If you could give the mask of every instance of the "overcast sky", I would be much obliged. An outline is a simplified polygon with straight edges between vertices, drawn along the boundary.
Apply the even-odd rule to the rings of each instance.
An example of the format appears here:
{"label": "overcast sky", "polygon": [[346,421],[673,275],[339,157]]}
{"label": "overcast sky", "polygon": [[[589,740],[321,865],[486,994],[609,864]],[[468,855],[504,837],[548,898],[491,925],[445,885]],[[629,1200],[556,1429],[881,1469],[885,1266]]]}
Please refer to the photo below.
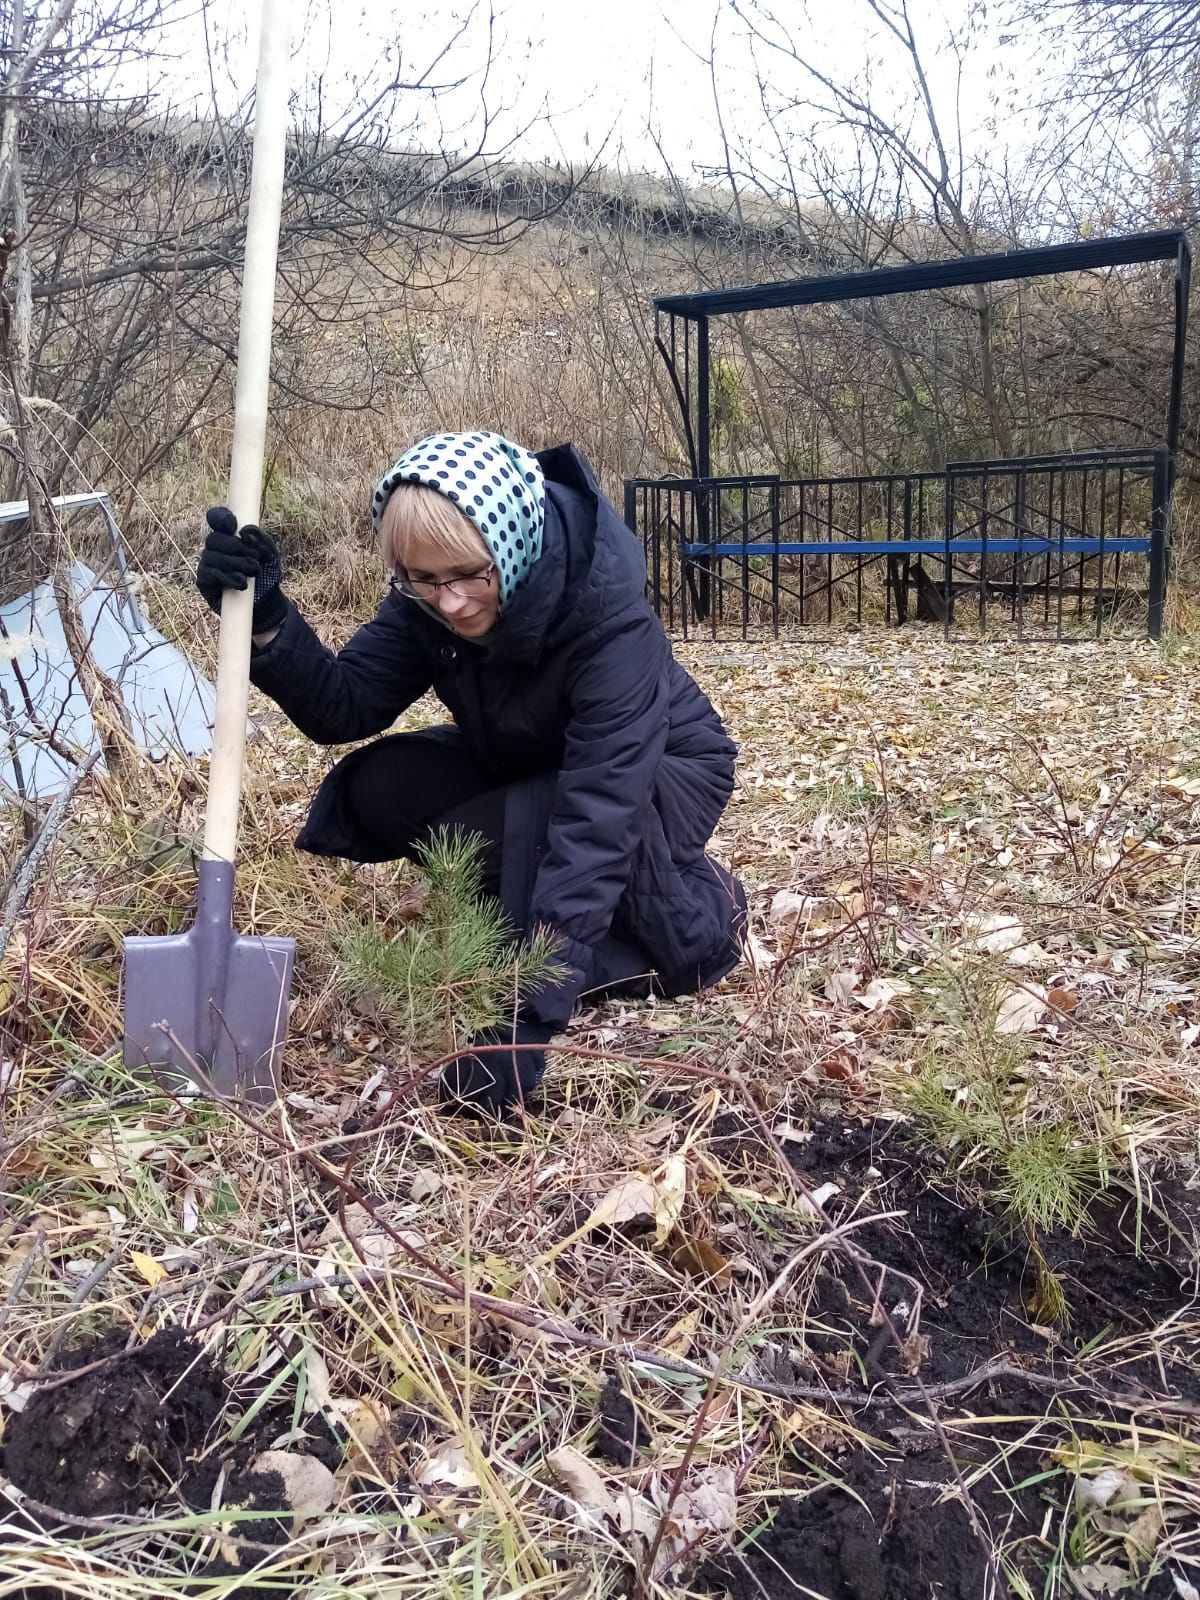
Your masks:
{"label": "overcast sky", "polygon": [[[604,160],[607,164],[656,169],[666,161],[684,176],[723,161],[708,58],[714,54],[722,109],[732,142],[753,138],[761,120],[755,63],[744,26],[728,5],[704,0],[496,0],[488,99],[503,135],[524,128],[516,153],[528,159]],[[456,44],[437,70],[439,81],[467,78],[463,88],[424,99],[420,107],[422,143],[467,145],[479,104],[478,74],[489,49],[488,7],[386,0],[310,0],[295,10],[296,74],[325,72],[330,103],[351,102],[401,49],[406,67],[427,66],[462,25]],[[1000,90],[1018,47],[998,44],[998,28],[967,0],[912,0],[911,7],[934,99],[950,123],[959,106],[967,148],[993,147],[998,134],[989,121],[992,91]],[[909,81],[897,68],[897,49],[865,0],[775,0],[782,25],[819,67],[844,81],[872,70],[876,93],[886,100]],[[257,6],[233,0],[213,0],[210,33],[222,39],[210,90],[201,34],[174,35],[176,63],[167,70],[174,100],[203,110],[214,92],[227,108],[252,83]],[[780,90],[798,81],[796,71],[769,50],[759,49],[759,63]],[[1001,120],[1000,139],[1019,143],[1025,129],[1009,112]],[[958,56],[948,41],[971,20],[972,49]],[[400,109],[412,113],[418,98],[409,95]]]}

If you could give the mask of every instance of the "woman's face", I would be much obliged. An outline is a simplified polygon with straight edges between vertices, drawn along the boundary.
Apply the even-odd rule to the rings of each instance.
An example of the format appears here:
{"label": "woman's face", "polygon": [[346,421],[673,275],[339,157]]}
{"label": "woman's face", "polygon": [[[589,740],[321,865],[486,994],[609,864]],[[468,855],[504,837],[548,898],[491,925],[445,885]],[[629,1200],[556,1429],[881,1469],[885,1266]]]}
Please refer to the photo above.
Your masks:
{"label": "woman's face", "polygon": [[499,579],[490,556],[482,546],[478,563],[448,563],[444,552],[423,541],[415,540],[410,543],[404,575],[421,598],[436,608],[447,625],[457,634],[468,639],[481,638],[495,626],[499,612]]}

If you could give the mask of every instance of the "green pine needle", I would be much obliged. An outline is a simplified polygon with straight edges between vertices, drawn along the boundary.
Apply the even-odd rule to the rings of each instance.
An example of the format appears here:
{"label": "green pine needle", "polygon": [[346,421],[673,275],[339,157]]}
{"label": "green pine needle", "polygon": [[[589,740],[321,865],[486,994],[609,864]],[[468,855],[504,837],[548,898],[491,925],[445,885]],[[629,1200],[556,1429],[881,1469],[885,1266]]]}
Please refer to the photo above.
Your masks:
{"label": "green pine needle", "polygon": [[393,936],[372,923],[357,921],[345,924],[335,937],[334,946],[339,985],[350,1000],[376,1011],[382,1022],[419,1050],[441,1053],[512,1014],[519,993],[530,994],[559,976],[552,939],[541,932],[518,944],[499,904],[482,891],[482,840],[440,830],[417,853],[429,883],[429,894],[420,916]]}
{"label": "green pine needle", "polygon": [[978,968],[950,967],[934,995],[932,1043],[913,1076],[903,1081],[903,1097],[915,1123],[936,1145],[959,1152],[960,1168],[988,1190],[1030,1240],[1038,1270],[1038,1300],[1047,1320],[1066,1321],[1068,1309],[1062,1285],[1045,1262],[1037,1240],[1057,1230],[1073,1233],[1085,1224],[1090,1206],[1103,1187],[1109,1153],[1096,1120],[1067,1095],[1052,1109],[1032,1114],[1029,1101],[1029,1047],[1023,1039],[996,1033],[995,1024],[1002,985],[982,963]]}

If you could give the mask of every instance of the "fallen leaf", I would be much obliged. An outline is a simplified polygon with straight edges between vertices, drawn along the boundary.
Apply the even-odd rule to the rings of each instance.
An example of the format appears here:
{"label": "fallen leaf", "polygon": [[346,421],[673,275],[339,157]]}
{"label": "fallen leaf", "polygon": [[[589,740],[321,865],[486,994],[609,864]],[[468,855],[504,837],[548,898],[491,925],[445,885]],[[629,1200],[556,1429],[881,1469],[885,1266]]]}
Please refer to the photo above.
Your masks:
{"label": "fallen leaf", "polygon": [[306,1391],[303,1408],[307,1414],[316,1414],[333,1406],[332,1382],[327,1363],[318,1349],[310,1345],[305,1355],[304,1366],[306,1382]]}
{"label": "fallen leaf", "polygon": [[153,1287],[169,1275],[167,1269],[155,1258],[139,1251],[133,1250],[130,1254],[130,1259],[135,1269],[147,1284]]}
{"label": "fallen leaf", "polygon": [[333,1401],[331,1409],[341,1418],[342,1424],[351,1439],[343,1469],[350,1476],[384,1472],[395,1451],[390,1431],[391,1411],[383,1402],[369,1399],[354,1400],[348,1397]]}
{"label": "fallen leaf", "polygon": [[654,1221],[656,1197],[654,1184],[647,1175],[633,1174],[622,1179],[609,1190],[596,1205],[578,1232],[585,1233],[603,1226],[616,1227],[633,1224],[648,1226]]}
{"label": "fallen leaf", "polygon": [[843,1381],[848,1380],[854,1370],[855,1356],[854,1352],[848,1349],[830,1351],[823,1359],[824,1365],[837,1377]]}
{"label": "fallen leaf", "polygon": [[771,926],[778,930],[787,931],[794,928],[803,918],[810,902],[808,897],[790,889],[781,889],[774,895],[768,913],[768,920]]}
{"label": "fallen leaf", "polygon": [[374,1215],[358,1202],[346,1206],[341,1217],[331,1222],[322,1236],[321,1242],[329,1244],[344,1238],[352,1243],[369,1261],[382,1263],[389,1259],[399,1247],[392,1235],[395,1230],[391,1228],[385,1215]]}
{"label": "fallen leaf", "polygon": [[671,1265],[693,1277],[710,1279],[717,1285],[726,1286],[731,1280],[732,1275],[728,1260],[716,1246],[701,1236],[679,1234],[671,1254]]}
{"label": "fallen leaf", "polygon": [[287,1503],[293,1512],[297,1523],[327,1510],[334,1502],[337,1487],[333,1473],[315,1457],[283,1450],[266,1450],[252,1460],[250,1471],[257,1474],[277,1474],[282,1480]]}
{"label": "fallen leaf", "polygon": [[677,1497],[671,1512],[671,1521],[677,1524],[686,1545],[707,1534],[727,1534],[737,1526],[737,1483],[733,1470],[726,1466],[714,1466],[687,1483]]}
{"label": "fallen leaf", "polygon": [[823,1207],[840,1192],[840,1187],[836,1182],[828,1181],[815,1189],[808,1195],[801,1196],[797,1203],[797,1210],[803,1214],[817,1216]]}
{"label": "fallen leaf", "polygon": [[343,1034],[344,1042],[353,1053],[363,1056],[372,1054],[379,1049],[381,1041],[378,1035],[362,1029],[357,1025],[352,1024],[345,1029]]}
{"label": "fallen leaf", "polygon": [[982,917],[975,922],[976,933],[974,940],[976,947],[990,954],[1002,954],[1017,949],[1025,943],[1025,928],[1011,913],[998,912]]}
{"label": "fallen leaf", "polygon": [[1136,1483],[1125,1470],[1107,1466],[1094,1475],[1081,1475],[1075,1482],[1075,1500],[1081,1510],[1102,1509],[1114,1501],[1136,1498],[1138,1491]]}
{"label": "fallen leaf", "polygon": [[860,975],[856,969],[848,969],[826,975],[824,986],[824,997],[836,1005],[844,1006],[849,1004],[860,980]]}
{"label": "fallen leaf", "polygon": [[600,1200],[578,1232],[583,1234],[602,1226],[616,1227],[635,1224],[645,1227],[653,1225],[655,1245],[661,1245],[676,1225],[682,1212],[686,1193],[686,1161],[681,1153],[674,1153],[650,1176],[634,1174],[622,1179]]}
{"label": "fallen leaf", "polygon": [[[712,1535],[726,1536],[736,1527],[737,1513],[736,1480],[733,1470],[723,1465],[707,1469],[687,1482],[662,1511],[663,1531],[654,1569],[655,1576],[663,1577],[704,1537]],[[664,1499],[671,1494],[667,1489]]]}
{"label": "fallen leaf", "polygon": [[575,1504],[578,1518],[583,1525],[595,1528],[601,1527],[606,1519],[618,1520],[618,1513],[616,1501],[596,1469],[577,1449],[564,1445],[547,1456],[547,1464],[553,1474],[563,1485]]}
{"label": "fallen leaf", "polygon": [[849,997],[869,1012],[886,1010],[897,998],[912,993],[912,985],[903,979],[887,979],[878,977],[871,980],[862,992],[853,994]]}
{"label": "fallen leaf", "polygon": [[860,1063],[854,1054],[844,1046],[840,1046],[817,1061],[817,1069],[830,1079],[836,1081],[850,1081],[859,1076]]}
{"label": "fallen leaf", "polygon": [[669,1329],[660,1342],[662,1353],[678,1357],[686,1356],[691,1346],[692,1340],[700,1320],[700,1314],[696,1309],[685,1314]]}
{"label": "fallen leaf", "polygon": [[1046,1001],[1049,1006],[1060,1013],[1069,1014],[1075,1010],[1078,1005],[1078,996],[1074,991],[1064,988],[1052,988],[1047,992]]}
{"label": "fallen leaf", "polygon": [[811,1141],[812,1135],[810,1130],[797,1126],[788,1120],[784,1120],[774,1124],[771,1130],[775,1138],[783,1142],[807,1143]]}
{"label": "fallen leaf", "polygon": [[[657,1534],[660,1521],[659,1513],[644,1497],[626,1486],[614,1491],[610,1489],[590,1462],[571,1446],[563,1446],[547,1457],[547,1464],[575,1502],[579,1519],[585,1526],[599,1528],[608,1520],[612,1520],[623,1535],[651,1543]],[[667,1553],[660,1546],[660,1555],[654,1566],[657,1575],[671,1563],[663,1559]]]}
{"label": "fallen leaf", "polygon": [[[334,1277],[343,1272],[349,1264],[361,1263],[369,1267],[384,1267],[396,1253],[408,1248],[418,1250],[425,1248],[424,1236],[412,1230],[399,1228],[389,1222],[387,1208],[381,1208],[375,1215],[356,1202],[346,1206],[341,1217],[332,1218],[317,1241],[325,1253],[314,1269],[317,1277]],[[336,1304],[336,1291],[318,1291],[322,1304]]]}
{"label": "fallen leaf", "polygon": [[770,951],[752,931],[747,931],[743,936],[743,947],[745,958],[751,970],[758,972],[768,972],[777,965],[780,957]]}
{"label": "fallen leaf", "polygon": [[1165,1527],[1163,1513],[1156,1500],[1144,1509],[1128,1529],[1124,1541],[1126,1554],[1131,1564],[1136,1567],[1153,1555]]}
{"label": "fallen leaf", "polygon": [[932,1343],[928,1336],[915,1332],[902,1341],[900,1348],[901,1363],[905,1371],[911,1375],[917,1374],[927,1357]]}
{"label": "fallen leaf", "polygon": [[146,1128],[144,1121],[140,1120],[127,1126],[115,1120],[106,1131],[102,1139],[88,1150],[88,1163],[106,1180],[116,1183],[122,1182],[133,1169],[148,1162],[160,1149],[160,1137]]}
{"label": "fallen leaf", "polygon": [[1047,1005],[1045,992],[1039,985],[1030,985],[1011,990],[1000,1003],[993,1029],[997,1035],[1016,1035],[1032,1031],[1039,1024]]}
{"label": "fallen leaf", "polygon": [[1031,941],[1018,946],[1007,953],[1006,961],[1008,965],[1021,968],[1047,967],[1053,964],[1054,958],[1041,944],[1035,941]]}
{"label": "fallen leaf", "polygon": [[841,902],[841,908],[845,919],[849,922],[857,921],[866,915],[867,909],[867,902],[865,896],[859,892],[851,892],[844,897]]}
{"label": "fallen leaf", "polygon": [[1128,1573],[1126,1569],[1109,1563],[1092,1563],[1074,1569],[1074,1575],[1088,1593],[1100,1600],[1105,1600],[1105,1597],[1118,1595],[1125,1590]]}
{"label": "fallen leaf", "polygon": [[196,1267],[206,1258],[206,1246],[202,1243],[196,1246],[168,1245],[161,1250],[159,1260],[169,1275],[183,1267]]}
{"label": "fallen leaf", "polygon": [[479,1479],[468,1462],[465,1447],[457,1441],[450,1441],[433,1455],[429,1457],[415,1475],[415,1481],[422,1486],[436,1486],[457,1489],[475,1488],[479,1486]]}
{"label": "fallen leaf", "polygon": [[785,942],[794,942],[800,932],[825,931],[845,921],[843,908],[837,900],[826,896],[808,896],[789,889],[782,889],[774,895],[768,915],[769,922]]}
{"label": "fallen leaf", "polygon": [[1124,947],[1109,949],[1102,946],[1096,950],[1094,961],[1097,968],[1108,971],[1117,976],[1123,976],[1132,969],[1132,951]]}
{"label": "fallen leaf", "polygon": [[410,1198],[415,1202],[422,1202],[439,1193],[444,1188],[444,1178],[435,1168],[418,1168],[413,1174],[410,1186]]}
{"label": "fallen leaf", "polygon": [[[661,1519],[659,1513],[647,1499],[625,1485],[616,1493],[616,1511],[618,1526],[622,1533],[650,1543],[656,1536]],[[671,1562],[663,1562],[667,1552],[661,1548],[654,1570],[656,1576],[661,1574]]]}
{"label": "fallen leaf", "polygon": [[331,1109],[311,1097],[292,1092],[286,1096],[286,1104],[293,1108],[311,1114],[320,1115],[328,1122]]}
{"label": "fallen leaf", "polygon": [[15,1412],[23,1411],[37,1392],[37,1386],[30,1383],[16,1383],[10,1373],[4,1372],[0,1374],[0,1402]]}
{"label": "fallen leaf", "polygon": [[682,1213],[686,1197],[687,1181],[686,1159],[682,1153],[677,1152],[669,1156],[655,1174],[655,1244],[662,1245],[677,1223]]}

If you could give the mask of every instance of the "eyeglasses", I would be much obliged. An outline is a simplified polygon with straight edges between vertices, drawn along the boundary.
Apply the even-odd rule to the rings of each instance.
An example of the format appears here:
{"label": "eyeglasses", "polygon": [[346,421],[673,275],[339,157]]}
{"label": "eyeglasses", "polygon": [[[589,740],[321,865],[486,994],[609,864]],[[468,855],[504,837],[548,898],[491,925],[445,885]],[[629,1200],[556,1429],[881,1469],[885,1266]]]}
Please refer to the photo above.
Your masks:
{"label": "eyeglasses", "polygon": [[480,571],[443,580],[420,578],[411,578],[402,573],[392,573],[388,579],[389,587],[394,591],[411,598],[436,599],[439,589],[460,597],[476,596],[485,592],[489,587],[496,568],[493,562]]}

